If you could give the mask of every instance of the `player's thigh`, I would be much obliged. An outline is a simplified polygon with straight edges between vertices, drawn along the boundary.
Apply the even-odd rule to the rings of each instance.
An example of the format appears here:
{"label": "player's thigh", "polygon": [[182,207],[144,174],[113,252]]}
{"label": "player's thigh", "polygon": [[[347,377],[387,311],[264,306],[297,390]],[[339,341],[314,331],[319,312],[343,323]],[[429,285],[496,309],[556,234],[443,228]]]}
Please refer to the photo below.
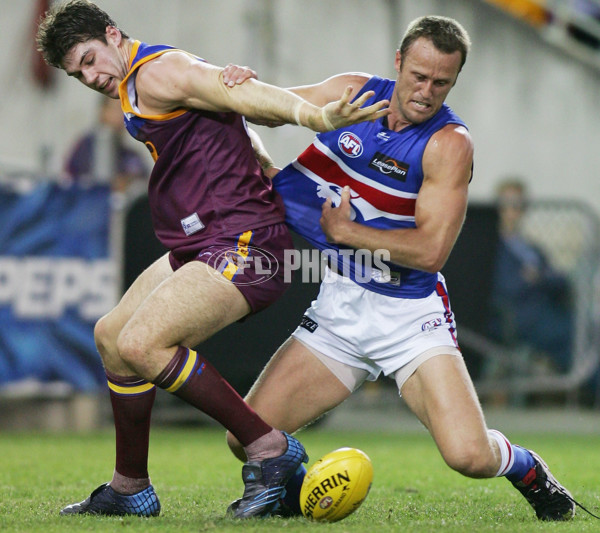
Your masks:
{"label": "player's thigh", "polygon": [[144,346],[149,350],[173,347],[179,345],[192,347],[202,342],[226,326],[240,319],[250,312],[250,306],[242,294],[231,281],[224,278],[220,273],[204,263],[197,261],[193,261],[182,266],[165,279],[149,294],[137,308],[123,331],[123,335],[133,337],[133,341]]}
{"label": "player's thigh", "polygon": [[487,430],[480,404],[463,359],[455,355],[438,355],[424,362],[404,384],[401,392],[407,404],[429,430],[441,451],[447,450],[451,453],[453,446],[461,446],[466,442],[483,446],[488,444]]}
{"label": "player's thigh", "polygon": [[[108,314],[101,318],[96,327],[96,334],[97,342],[107,345],[115,344],[117,336],[139,307],[152,291],[173,273],[172,269],[169,262],[167,253],[154,262],[139,275],[121,298],[119,302]],[[111,350],[111,345],[106,347]]]}
{"label": "player's thigh", "polygon": [[305,345],[290,337],[279,349],[269,362],[247,395],[246,400],[266,422],[280,429],[291,433],[313,421],[346,399],[352,393]]}

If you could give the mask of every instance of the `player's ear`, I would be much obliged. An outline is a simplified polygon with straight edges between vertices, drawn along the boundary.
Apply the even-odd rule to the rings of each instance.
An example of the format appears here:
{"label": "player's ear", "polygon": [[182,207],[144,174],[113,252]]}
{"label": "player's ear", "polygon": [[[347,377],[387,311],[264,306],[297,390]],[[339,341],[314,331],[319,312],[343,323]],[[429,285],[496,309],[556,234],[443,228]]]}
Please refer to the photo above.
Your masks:
{"label": "player's ear", "polygon": [[107,42],[112,42],[117,46],[121,43],[122,37],[120,30],[114,26],[113,26],[108,25],[106,29],[105,36],[107,40]]}
{"label": "player's ear", "polygon": [[395,61],[395,70],[399,73],[401,68],[401,64],[402,64],[400,49],[396,50]]}

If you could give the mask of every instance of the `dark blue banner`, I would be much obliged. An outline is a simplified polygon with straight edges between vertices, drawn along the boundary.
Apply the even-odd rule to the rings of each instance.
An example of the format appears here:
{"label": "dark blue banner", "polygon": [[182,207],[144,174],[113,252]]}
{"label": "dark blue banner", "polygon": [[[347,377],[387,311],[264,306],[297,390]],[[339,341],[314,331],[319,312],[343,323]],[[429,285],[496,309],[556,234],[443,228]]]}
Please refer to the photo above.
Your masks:
{"label": "dark blue banner", "polygon": [[0,386],[13,382],[30,379],[46,382],[65,382],[82,391],[93,391],[106,381],[93,339],[93,328],[97,319],[111,309],[116,297],[116,268],[109,256],[110,194],[108,187],[83,188],[78,186],[65,188],[55,184],[42,184],[26,194],[0,189]]}

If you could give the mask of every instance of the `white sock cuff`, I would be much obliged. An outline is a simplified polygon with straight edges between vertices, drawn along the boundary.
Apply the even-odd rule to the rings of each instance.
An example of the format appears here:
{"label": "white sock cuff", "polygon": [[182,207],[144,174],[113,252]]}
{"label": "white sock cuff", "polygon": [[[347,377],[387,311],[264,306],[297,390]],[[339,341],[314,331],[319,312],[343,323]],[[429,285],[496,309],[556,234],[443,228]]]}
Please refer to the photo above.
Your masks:
{"label": "white sock cuff", "polygon": [[514,463],[514,455],[511,443],[508,440],[502,433],[494,429],[488,429],[488,436],[497,442],[501,455],[501,463],[497,473],[496,472],[496,477],[504,476],[512,467]]}

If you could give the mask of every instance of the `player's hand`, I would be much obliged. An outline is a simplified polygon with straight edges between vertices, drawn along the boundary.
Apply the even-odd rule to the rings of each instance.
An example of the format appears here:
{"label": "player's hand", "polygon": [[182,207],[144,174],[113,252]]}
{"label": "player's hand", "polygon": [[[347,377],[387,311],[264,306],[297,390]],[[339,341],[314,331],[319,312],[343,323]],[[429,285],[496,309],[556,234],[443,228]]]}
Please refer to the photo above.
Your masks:
{"label": "player's hand", "polygon": [[224,68],[222,73],[223,75],[223,82],[229,87],[234,87],[235,85],[239,85],[252,78],[254,79],[258,79],[257,74],[255,71],[246,66],[240,66],[229,63]]}
{"label": "player's hand", "polygon": [[322,207],[322,212],[320,220],[320,224],[328,242],[335,243],[343,243],[344,230],[351,221],[351,208],[350,199],[351,195],[349,186],[342,188],[340,205],[337,207],[333,207],[331,198],[327,198]]}
{"label": "player's hand", "polygon": [[390,113],[388,100],[382,100],[363,108],[361,106],[370,98],[374,96],[374,91],[367,91],[354,101],[350,103],[350,99],[352,92],[352,87],[348,86],[339,101],[329,103],[322,108],[322,115],[325,131],[329,131],[361,122],[366,121],[374,121],[387,115]]}

